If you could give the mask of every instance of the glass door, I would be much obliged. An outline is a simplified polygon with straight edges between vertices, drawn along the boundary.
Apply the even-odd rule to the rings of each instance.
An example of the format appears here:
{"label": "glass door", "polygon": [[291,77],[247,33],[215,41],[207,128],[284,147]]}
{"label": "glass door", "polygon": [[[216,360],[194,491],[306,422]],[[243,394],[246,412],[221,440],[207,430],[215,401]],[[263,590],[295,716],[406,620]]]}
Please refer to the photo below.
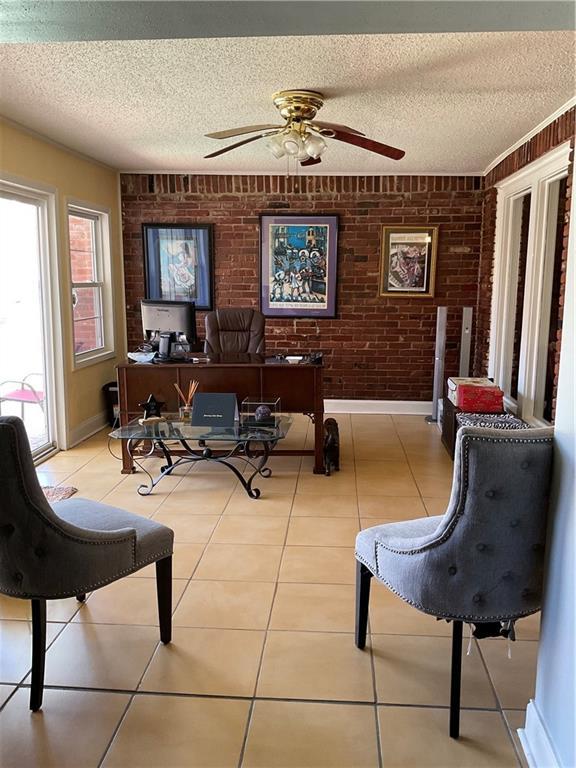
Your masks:
{"label": "glass door", "polygon": [[42,253],[47,253],[41,240],[45,236],[42,226],[42,201],[1,192],[0,197],[0,351],[0,415],[18,415],[23,419],[35,458],[51,450],[54,444],[48,387],[52,377],[47,369],[46,339],[47,315],[48,310],[42,276]]}

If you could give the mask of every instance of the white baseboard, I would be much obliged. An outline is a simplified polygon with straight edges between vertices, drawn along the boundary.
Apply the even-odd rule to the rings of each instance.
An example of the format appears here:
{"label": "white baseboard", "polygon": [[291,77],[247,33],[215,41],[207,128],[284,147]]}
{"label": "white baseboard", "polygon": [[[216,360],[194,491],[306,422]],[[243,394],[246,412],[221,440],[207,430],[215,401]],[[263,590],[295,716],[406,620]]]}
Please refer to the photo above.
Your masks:
{"label": "white baseboard", "polygon": [[101,411],[69,431],[66,449],[71,448],[95,434],[107,425],[107,416],[105,411]]}
{"label": "white baseboard", "polygon": [[416,415],[426,416],[432,414],[432,401],[401,401],[367,400],[324,399],[324,410],[329,413],[377,414]]}
{"label": "white baseboard", "polygon": [[525,728],[517,730],[523,750],[530,768],[562,768],[557,758],[545,725],[537,708],[535,701],[531,700],[528,705],[526,712]]}

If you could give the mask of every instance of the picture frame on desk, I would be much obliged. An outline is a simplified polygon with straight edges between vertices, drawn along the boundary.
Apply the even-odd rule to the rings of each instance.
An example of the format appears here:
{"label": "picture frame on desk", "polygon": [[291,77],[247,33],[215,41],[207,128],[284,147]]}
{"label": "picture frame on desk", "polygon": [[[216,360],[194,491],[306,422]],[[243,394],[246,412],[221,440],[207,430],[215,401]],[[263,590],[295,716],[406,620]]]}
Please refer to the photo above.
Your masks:
{"label": "picture frame on desk", "polygon": [[381,252],[379,286],[379,295],[383,297],[408,298],[430,298],[434,297],[438,233],[438,227],[406,226],[383,226]]}
{"label": "picture frame on desk", "polygon": [[329,215],[262,214],[260,218],[260,306],[262,314],[267,317],[306,318],[336,318],[338,235],[338,216]]}
{"label": "picture frame on desk", "polygon": [[147,299],[154,299],[178,301],[194,301],[197,310],[211,310],[213,306],[214,285],[213,264],[213,224],[142,224],[142,235],[144,255],[145,295]]}

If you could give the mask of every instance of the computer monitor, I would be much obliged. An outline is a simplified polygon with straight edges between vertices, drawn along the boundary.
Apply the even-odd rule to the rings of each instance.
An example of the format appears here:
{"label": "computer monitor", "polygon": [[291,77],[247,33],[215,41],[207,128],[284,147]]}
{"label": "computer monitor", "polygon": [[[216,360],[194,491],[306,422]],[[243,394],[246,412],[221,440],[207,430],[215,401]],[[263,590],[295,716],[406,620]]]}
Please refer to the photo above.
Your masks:
{"label": "computer monitor", "polygon": [[155,346],[158,345],[160,332],[170,332],[174,334],[174,341],[184,341],[181,337],[185,337],[186,343],[191,344],[196,344],[196,329],[195,302],[145,299],[141,301],[141,310],[144,338]]}

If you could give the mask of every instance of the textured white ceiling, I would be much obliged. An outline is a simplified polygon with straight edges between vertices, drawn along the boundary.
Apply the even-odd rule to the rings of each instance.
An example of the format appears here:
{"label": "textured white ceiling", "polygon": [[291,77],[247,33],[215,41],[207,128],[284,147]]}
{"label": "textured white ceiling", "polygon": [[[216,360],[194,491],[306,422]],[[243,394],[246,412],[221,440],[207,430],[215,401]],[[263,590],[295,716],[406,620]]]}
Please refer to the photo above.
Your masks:
{"label": "textured white ceiling", "polygon": [[286,164],[273,158],[261,142],[255,142],[213,160],[204,160],[202,156],[227,143],[204,138],[203,133],[254,123],[277,122],[271,96],[274,91],[289,88],[310,88],[322,91],[328,99],[318,118],[347,124],[380,141],[406,149],[406,157],[398,163],[332,140],[316,173],[475,173],[483,170],[489,162],[572,97],[575,91],[574,32],[500,32],[496,33],[368,35],[81,42],[71,43],[13,44],[0,45],[0,113],[67,146],[123,170],[165,170],[226,173],[283,173]]}

